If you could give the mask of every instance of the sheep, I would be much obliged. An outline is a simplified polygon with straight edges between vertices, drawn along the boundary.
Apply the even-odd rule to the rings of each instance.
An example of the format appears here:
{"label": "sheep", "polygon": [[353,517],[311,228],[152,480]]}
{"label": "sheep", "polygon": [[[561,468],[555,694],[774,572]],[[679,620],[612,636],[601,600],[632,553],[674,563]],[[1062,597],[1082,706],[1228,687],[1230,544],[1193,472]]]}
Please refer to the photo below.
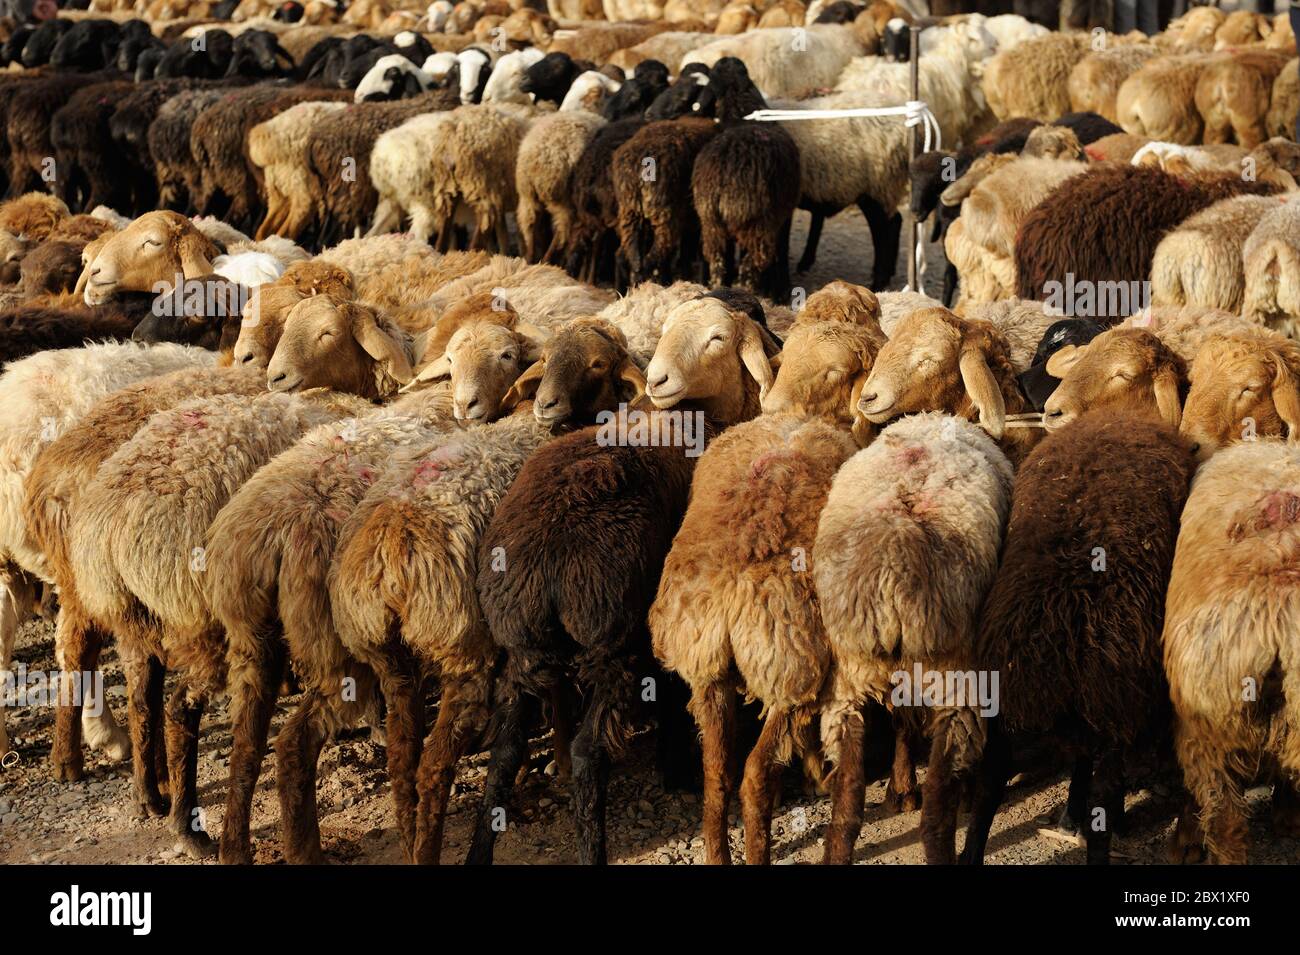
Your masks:
{"label": "sheep", "polygon": [[800,149],[789,132],[776,124],[745,122],[743,118],[765,103],[748,76],[744,62],[730,57],[714,62],[709,83],[717,98],[717,115],[723,129],[700,150],[691,175],[693,202],[701,227],[701,250],[713,285],[725,285],[728,266],[728,247],[734,244],[738,284],[753,291],[763,291],[775,298],[783,297],[789,289],[788,248],[792,214],[798,199],[793,183],[801,181]]}
{"label": "sheep", "polygon": [[664,21],[640,23],[588,23],[572,31],[562,30],[556,33],[547,52],[565,52],[572,56],[585,58],[597,64],[606,63],[619,50],[635,46],[657,35],[673,28],[674,24]]}
{"label": "sheep", "polygon": [[1188,49],[1209,52],[1214,49],[1216,33],[1226,20],[1226,13],[1215,7],[1196,7],[1170,22],[1163,33],[1157,38],[1157,42],[1162,42],[1174,49]]}
{"label": "sheep", "polygon": [[1300,239],[1300,205],[1288,201],[1278,205],[1262,217],[1242,247],[1245,286],[1241,306],[1242,314],[1251,321],[1277,330],[1300,339],[1300,330],[1295,321],[1300,313],[1300,266],[1295,250]]}
{"label": "sheep", "polygon": [[416,97],[390,102],[354,104],[337,113],[319,117],[309,137],[307,146],[308,170],[317,181],[313,188],[324,190],[317,198],[323,243],[335,241],[362,226],[377,199],[369,174],[371,152],[377,138],[384,132],[421,113],[449,108],[452,91],[432,90]]}
{"label": "sheep", "polygon": [[1166,347],[1189,364],[1207,339],[1224,335],[1248,335],[1275,338],[1283,337],[1241,315],[1209,307],[1189,305],[1185,306],[1148,306],[1123,321],[1116,327],[1142,329],[1153,333]]}
{"label": "sheep", "polygon": [[517,88],[520,93],[530,95],[535,103],[551,102],[559,106],[563,103],[576,79],[585,71],[614,83],[611,78],[605,77],[594,70],[588,62],[575,60],[565,52],[547,53],[526,67]]}
{"label": "sheep", "polygon": [[1300,400],[1297,396],[1297,383],[1300,379],[1300,345],[1277,335],[1257,332],[1218,335],[1207,338],[1191,360],[1188,373],[1190,383],[1182,410],[1181,431],[1192,443],[1199,460],[1204,461],[1229,444],[1239,440],[1283,438],[1291,442],[1300,440]]}
{"label": "sheep", "polygon": [[269,363],[281,336],[288,312],[303,299],[316,295],[324,295],[343,302],[355,297],[355,279],[345,270],[320,259],[304,263],[295,263],[287,268],[282,276],[274,282],[265,284],[253,290],[244,304],[240,324],[235,341],[230,347],[230,363],[237,366],[252,364],[265,368]]}
{"label": "sheep", "polygon": [[[68,529],[85,487],[90,484],[100,464],[141,427],[152,414],[192,398],[231,393],[250,396],[266,389],[261,369],[223,369],[200,365],[130,384],[100,399],[83,417],[40,450],[24,483],[23,511],[28,534],[40,551],[60,596],[55,645],[57,654],[67,672],[92,672],[95,668],[105,635],[91,623],[82,605],[69,558]],[[82,701],[62,699],[57,713],[51,761],[57,780],[75,780],[82,776],[81,725],[78,715]],[[96,723],[85,717],[92,745],[101,744],[92,734]]]}
{"label": "sheep", "polygon": [[[836,474],[819,519],[812,560],[816,592],[831,656],[833,677],[820,728],[827,755],[835,765],[832,818],[826,840],[826,862],[848,864],[861,827],[863,791],[863,734],[867,703],[897,702],[900,674],[970,672],[980,607],[997,571],[1002,533],[1010,507],[1013,471],[1006,457],[980,428],[944,414],[910,416],[887,427],[869,447],[853,455]],[[932,742],[927,787],[974,768],[983,734],[976,699],[944,697],[926,716],[909,716],[892,706],[896,721],[923,723]],[[952,861],[929,837],[956,822],[933,818],[932,811],[952,803],[933,791],[923,799],[922,827],[929,862]],[[903,703],[919,706],[921,687],[908,683],[912,695]],[[915,780],[890,780],[896,797],[909,795],[897,787]]]}
{"label": "sheep", "polygon": [[944,240],[945,253],[960,277],[959,307],[978,302],[987,302],[1010,296],[1016,293],[1015,245],[1019,227],[1032,209],[1062,183],[1086,171],[1086,164],[1071,160],[1028,156],[1009,160],[993,153],[977,160],[966,174],[944,192],[941,200],[945,207],[959,201],[962,214],[949,228]]}
{"label": "sheep", "polygon": [[1237,312],[1241,310],[1245,287],[1242,247],[1262,218],[1279,204],[1274,197],[1245,195],[1222,200],[1188,218],[1164,237],[1156,248],[1151,264],[1151,303],[1158,305],[1199,305]]}
{"label": "sheep", "polygon": [[897,322],[873,364],[871,375],[862,388],[856,407],[872,424],[882,424],[899,415],[921,412],[942,412],[980,423],[1014,463],[1018,465],[1040,437],[1036,429],[1007,427],[1006,417],[1028,411],[1027,403],[1018,386],[1006,338],[989,322],[962,319],[943,308],[923,307],[910,312]]}
{"label": "sheep", "polygon": [[[620,240],[620,254],[628,264],[632,286],[646,280],[667,281],[684,266],[697,261],[699,254],[694,238],[700,227],[688,198],[697,158],[720,129],[710,118],[682,118],[647,123],[614,153],[611,177],[618,209],[617,229]],[[714,283],[721,283],[723,276],[719,273],[713,276]]]}
{"label": "sheep", "polygon": [[608,58],[609,63],[625,70],[633,70],[639,63],[649,60],[661,62],[673,71],[679,71],[684,66],[683,59],[692,52],[713,42],[716,38],[712,33],[673,30],[657,34],[637,44],[617,51]]}
{"label": "sheep", "polygon": [[[1276,191],[1276,186],[1235,176],[1197,176],[1184,180],[1151,168],[1103,164],[1060,185],[1023,219],[1016,242],[1017,296],[1024,298],[1043,298],[1068,281],[1093,283],[1098,291],[1117,283],[1140,282],[1149,275],[1156,245],[1172,227],[1216,201],[1241,194],[1268,195]],[[1119,220],[1127,225],[1120,235],[1113,227]]]}
{"label": "sheep", "polygon": [[1072,70],[1090,51],[1086,38],[1070,34],[1050,33],[1028,39],[1007,50],[1000,50],[985,63],[981,89],[992,113],[999,121],[1019,116],[1035,118],[1048,122],[1072,109],[1068,85]]}
{"label": "sheep", "polygon": [[88,307],[101,305],[122,292],[153,290],[158,283],[169,284],[200,279],[212,274],[212,261],[219,253],[219,248],[183,216],[173,212],[158,211],[148,213],[135,220],[126,228],[108,237],[87,262],[77,285]]}
{"label": "sheep", "polygon": [[[553,426],[565,422],[583,423],[643,390],[642,376],[628,360],[616,330],[597,319],[572,322],[545,344],[542,357],[511,387],[512,396],[533,396],[532,414],[520,413],[454,441],[408,451],[377,481],[343,527],[329,577],[330,602],[335,624],[347,652],[376,672],[387,703],[389,770],[403,845],[414,862],[437,863],[443,823],[454,762],[486,724],[493,650],[474,588],[475,558],[481,534],[526,458],[550,437]],[[424,720],[423,701],[418,689],[424,675],[437,674],[441,691],[438,719],[417,761]],[[303,729],[281,731],[278,748],[283,766],[310,745]],[[480,815],[475,847],[481,843],[484,815],[490,827],[490,804]],[[489,774],[488,791],[502,784],[497,771]],[[408,556],[394,561],[395,546]],[[380,594],[402,595],[392,602]]]}
{"label": "sheep", "polygon": [[256,232],[257,240],[276,234],[295,239],[303,235],[311,223],[314,210],[311,193],[312,181],[305,169],[305,149],[308,132],[324,115],[338,112],[346,108],[343,102],[311,100],[293,105],[274,116],[249,128],[247,138],[247,150],[250,163],[260,171],[266,195],[266,214]]}
{"label": "sheep", "polygon": [[602,117],[606,105],[622,86],[620,82],[598,71],[588,70],[580,75],[572,84],[559,106],[560,112],[584,111]]}
{"label": "sheep", "polygon": [[191,126],[197,114],[226,94],[221,89],[197,88],[180,91],[164,102],[148,131],[148,148],[154,162],[159,192],[159,206],[170,209],[192,208],[201,213],[208,198],[202,193],[202,172],[195,161],[190,148]]}
{"label": "sheep", "polygon": [[1228,58],[1210,63],[1200,74],[1195,91],[1195,104],[1204,122],[1203,141],[1208,144],[1234,141],[1250,150],[1267,138],[1266,121],[1273,86],[1288,59],[1287,54],[1262,50],[1248,50],[1234,53]]}
{"label": "sheep", "polygon": [[601,117],[585,111],[562,111],[542,117],[531,125],[520,144],[515,172],[516,188],[519,198],[516,215],[526,258],[533,263],[558,264],[569,243],[574,220],[571,192],[573,171],[584,150],[605,122]]}
{"label": "sheep", "polygon": [[[211,574],[205,578],[209,603],[226,630],[236,736],[221,848],[222,862],[249,861],[248,811],[266,741],[266,722],[286,648],[305,690],[304,712],[326,703],[325,711],[311,718],[332,721],[352,719],[328,687],[348,674],[363,683],[374,678],[347,659],[330,619],[324,584],[340,526],[394,454],[441,436],[453,437],[452,415],[463,424],[485,423],[496,417],[509,386],[536,357],[538,343],[513,321],[514,314],[491,311],[491,296],[481,295],[446,316],[443,323],[457,326],[449,340],[441,369],[432,364],[430,378],[451,376],[451,388],[426,390],[401,398],[383,412],[313,431],[254,475],[218,513],[207,533],[207,552]],[[286,828],[286,855],[295,862],[300,848],[293,830]],[[277,623],[283,628],[283,644],[276,637]]]}
{"label": "sheep", "polygon": [[767,96],[795,99],[805,97],[820,89],[832,87],[850,61],[870,52],[857,31],[848,26],[816,24],[805,28],[778,28],[753,30],[738,36],[720,39],[693,50],[681,59],[681,67],[697,62],[712,67],[725,58],[736,58],[744,62],[754,82]]}
{"label": "sheep", "polygon": [[8,106],[7,139],[10,151],[9,196],[16,196],[41,188],[45,177],[53,172],[57,178],[56,185],[62,182],[56,165],[52,171],[48,161],[56,154],[50,138],[51,129],[50,117],[80,89],[95,82],[98,78],[93,74],[56,73],[45,75],[22,87],[23,92]]}
{"label": "sheep", "polygon": [[699,726],[704,754],[704,839],[709,863],[730,864],[726,808],[732,786],[729,767],[737,689],[763,702],[765,718],[757,744],[746,760],[741,793],[747,862],[766,865],[770,856],[770,822],[774,768],[795,754],[812,757],[814,722],[831,661],[808,565],[818,518],[835,472],[858,447],[847,432],[824,420],[787,413],[768,413],[732,427],[714,440],[696,464],[689,505],[665,562],[648,620],[655,657],[691,687],[690,711]]}
{"label": "sheep", "polygon": [[1281,70],[1274,81],[1270,97],[1270,104],[1265,119],[1266,134],[1271,137],[1294,135],[1297,123],[1297,115],[1300,111],[1300,59],[1292,57]]}
{"label": "sheep", "polygon": [[221,631],[206,606],[201,589],[203,535],[218,509],[256,469],[311,428],[358,412],[368,404],[362,399],[268,394],[250,399],[236,394],[191,400],[155,415],[102,464],[72,517],[70,544],[73,571],[83,604],[93,623],[112,632],[127,663],[134,770],[134,806],[144,815],[163,815],[166,807],[157,789],[154,717],[164,671],[170,667],[181,678],[165,710],[167,776],[171,799],[168,826],[188,855],[205,855],[211,842],[201,824],[196,825],[197,799],[195,774],[199,723],[207,697],[224,685]]}
{"label": "sheep", "polygon": [[1152,139],[1190,145],[1200,141],[1204,128],[1204,120],[1197,108],[1196,93],[1201,76],[1212,61],[1210,57],[1198,54],[1157,57],[1147,62],[1125,80],[1118,91],[1116,103],[1119,124],[1130,134],[1147,136]]}
{"label": "sheep", "polygon": [[416,95],[428,89],[433,84],[433,78],[420,67],[413,63],[402,53],[381,56],[362,78],[355,88],[353,99],[356,103],[397,99]]}
{"label": "sheep", "polygon": [[164,103],[191,83],[185,80],[160,80],[137,85],[133,92],[121,99],[109,120],[109,127],[118,156],[128,169],[129,209],[136,210],[156,208],[159,204],[158,185],[156,178],[156,163],[149,149],[148,131]]}
{"label": "sheep", "polygon": [[1244,789],[1267,766],[1274,776],[1274,831],[1294,832],[1294,811],[1286,807],[1298,766],[1290,742],[1295,726],[1295,707],[1286,690],[1292,636],[1280,622],[1287,617],[1291,589],[1285,568],[1294,549],[1295,504],[1298,468],[1293,444],[1274,441],[1240,443],[1218,453],[1200,468],[1184,509],[1164,608],[1163,657],[1174,712],[1176,750],[1190,797],[1188,810],[1199,809],[1198,823],[1215,863],[1245,863],[1248,849]]}
{"label": "sheep", "polygon": [[[1018,470],[1001,564],[984,606],[974,655],[979,667],[1000,672],[1000,712],[990,724],[978,775],[980,783],[962,860],[981,863],[992,819],[1004,795],[1013,743],[1044,735],[1076,757],[1076,784],[1071,787],[1071,815],[1102,821],[1085,828],[1088,863],[1107,863],[1112,831],[1123,810],[1125,752],[1156,741],[1168,725],[1168,689],[1159,661],[1159,635],[1178,522],[1195,464],[1187,443],[1163,422],[1103,410],[1049,435]],[[947,822],[945,842],[955,821],[956,802],[939,810]],[[1044,620],[1055,621],[1052,641],[1042,639]],[[935,787],[955,798],[951,779]]]}
{"label": "sheep", "polygon": [[[0,660],[9,661],[18,625],[30,614],[34,594],[30,578],[46,574],[42,556],[30,542],[22,513],[23,483],[44,441],[54,440],[104,395],[135,380],[212,361],[210,352],[172,344],[145,348],[131,343],[107,343],[76,348],[43,351],[7,365],[0,377],[0,633]],[[107,747],[114,758],[125,756],[123,735],[105,709],[88,736],[93,746]]]}
{"label": "sheep", "polygon": [[1129,76],[1159,53],[1156,47],[1145,44],[1127,44],[1089,53],[1071,69],[1067,83],[1067,89],[1071,108],[1078,111],[1093,111],[1118,124],[1117,98],[1120,87]]}
{"label": "sheep", "polygon": [[125,206],[129,200],[121,175],[107,160],[103,142],[110,139],[109,122],[118,101],[133,90],[133,85],[125,80],[91,84],[75,91],[49,118],[49,135],[56,167],[63,173],[54,180],[55,190],[76,208],[88,209],[100,204]]}

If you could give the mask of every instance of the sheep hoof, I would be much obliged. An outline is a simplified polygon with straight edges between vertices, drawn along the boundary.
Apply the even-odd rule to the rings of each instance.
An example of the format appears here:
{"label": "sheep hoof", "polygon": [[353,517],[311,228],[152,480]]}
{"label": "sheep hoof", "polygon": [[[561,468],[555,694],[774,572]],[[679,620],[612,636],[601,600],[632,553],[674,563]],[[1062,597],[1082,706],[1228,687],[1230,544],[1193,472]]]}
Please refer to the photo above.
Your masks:
{"label": "sheep hoof", "polygon": [[151,794],[143,799],[136,799],[136,819],[146,820],[152,817],[166,817],[169,813],[170,807],[168,801],[158,794]]}
{"label": "sheep hoof", "polygon": [[922,800],[921,791],[915,790],[899,794],[891,788],[887,787],[883,804],[886,814],[893,815],[917,811],[921,808]]}
{"label": "sheep hoof", "polygon": [[191,859],[198,860],[213,856],[216,852],[216,846],[208,835],[202,832],[187,833],[179,837],[174,847],[174,851]]}
{"label": "sheep hoof", "polygon": [[61,758],[51,755],[51,763],[55,780],[61,782],[76,782],[84,777],[84,767],[81,754],[77,753],[74,757]]}
{"label": "sheep hoof", "polygon": [[253,865],[253,855],[250,847],[241,845],[230,847],[222,843],[218,854],[219,862],[223,865]]}

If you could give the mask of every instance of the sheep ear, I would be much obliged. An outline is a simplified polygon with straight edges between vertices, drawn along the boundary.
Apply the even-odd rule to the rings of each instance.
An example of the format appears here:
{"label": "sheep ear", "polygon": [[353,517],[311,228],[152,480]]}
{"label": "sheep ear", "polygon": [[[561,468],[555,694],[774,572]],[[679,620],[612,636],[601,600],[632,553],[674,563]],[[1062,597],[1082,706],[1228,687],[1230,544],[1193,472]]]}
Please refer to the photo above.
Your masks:
{"label": "sheep ear", "polygon": [[766,395],[775,380],[771,362],[764,347],[763,339],[759,328],[752,320],[746,319],[742,323],[740,358],[749,373],[760,386],[760,399]]}
{"label": "sheep ear", "polygon": [[94,259],[92,258],[85,263],[76,283],[73,294],[78,301],[84,301],[84,294],[93,263]]}
{"label": "sheep ear", "polygon": [[193,280],[212,274],[213,268],[208,256],[200,233],[181,235],[179,242],[179,252],[183,277],[187,280]]}
{"label": "sheep ear", "polygon": [[1288,433],[1287,437],[1289,442],[1300,442],[1300,393],[1295,375],[1283,360],[1275,356],[1274,360],[1276,367],[1272,391],[1272,398],[1276,411],[1287,427]]}
{"label": "sheep ear", "polygon": [[1005,424],[1005,404],[999,385],[990,368],[983,350],[974,344],[963,347],[959,360],[959,369],[964,386],[979,412],[979,423],[991,437],[998,441],[1002,438]]}
{"label": "sheep ear", "polygon": [[503,410],[511,410],[522,401],[530,398],[534,395],[542,380],[545,370],[545,359],[539,359],[521,374],[512,385],[503,398],[501,405]]}
{"label": "sheep ear", "polygon": [[393,379],[403,384],[409,383],[413,376],[409,360],[403,348],[390,336],[379,328],[373,313],[366,309],[349,305],[344,305],[352,311],[351,324],[354,338],[368,354],[377,361],[386,363],[386,371]]}
{"label": "sheep ear", "polygon": [[546,330],[528,323],[519,322],[513,327],[519,339],[523,352],[523,359],[531,363],[539,360],[545,343],[550,337],[550,333]]}
{"label": "sheep ear", "polygon": [[1064,379],[1072,367],[1081,355],[1081,350],[1076,345],[1065,345],[1060,348],[1049,357],[1045,367],[1048,374],[1059,379]]}
{"label": "sheep ear", "polygon": [[769,365],[772,369],[775,375],[779,370],[781,366],[783,352],[778,352],[769,359]]}
{"label": "sheep ear", "polygon": [[633,403],[646,394],[646,379],[640,369],[630,360],[624,360],[618,379],[632,389],[632,394],[628,401],[628,405]]}
{"label": "sheep ear", "polygon": [[1172,429],[1180,428],[1182,411],[1180,398],[1178,375],[1172,367],[1165,367],[1157,370],[1153,381],[1156,403],[1160,416]]}

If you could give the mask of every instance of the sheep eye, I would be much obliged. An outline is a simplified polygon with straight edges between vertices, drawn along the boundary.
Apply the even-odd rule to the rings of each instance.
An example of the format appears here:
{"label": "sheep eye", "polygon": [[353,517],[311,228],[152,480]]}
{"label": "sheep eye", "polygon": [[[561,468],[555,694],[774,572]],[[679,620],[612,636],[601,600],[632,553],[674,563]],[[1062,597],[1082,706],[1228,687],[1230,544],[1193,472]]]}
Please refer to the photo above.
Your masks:
{"label": "sheep eye", "polygon": [[318,337],[318,341],[324,341],[328,339],[333,337],[334,333],[333,330],[326,330],[322,331]]}
{"label": "sheep eye", "polygon": [[602,360],[596,360],[590,366],[590,370],[597,372],[605,371],[606,363]]}
{"label": "sheep eye", "polygon": [[500,357],[502,361],[509,362],[513,361],[515,357],[512,352],[503,352]]}
{"label": "sheep eye", "polygon": [[146,239],[143,243],[143,247],[158,247],[162,244],[159,240],[153,239]]}

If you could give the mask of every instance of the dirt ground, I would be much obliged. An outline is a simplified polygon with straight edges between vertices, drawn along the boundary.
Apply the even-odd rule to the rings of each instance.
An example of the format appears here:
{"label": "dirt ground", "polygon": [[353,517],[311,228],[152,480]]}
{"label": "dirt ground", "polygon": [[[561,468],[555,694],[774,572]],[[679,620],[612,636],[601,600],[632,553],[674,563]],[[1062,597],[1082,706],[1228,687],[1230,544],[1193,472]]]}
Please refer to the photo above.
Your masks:
{"label": "dirt ground", "polygon": [[[18,757],[16,764],[0,770],[0,863],[94,863],[187,864],[160,821],[133,818],[129,764],[109,764],[99,753],[88,756],[86,778],[75,784],[54,783],[48,770],[53,714],[50,709],[16,708],[9,711],[8,727]],[[336,863],[402,863],[381,748],[362,730],[324,748],[318,775],[320,827],[327,856]],[[611,861],[630,864],[690,864],[703,862],[699,797],[663,791],[659,785],[649,738],[635,740],[626,759],[614,767],[609,800],[608,835]],[[1064,802],[1067,782],[1058,771],[1040,777],[1017,777],[994,824],[987,860],[991,864],[1075,864],[1083,862],[1083,850],[1051,832],[1052,816]],[[533,770],[517,793],[517,813],[497,842],[497,862],[535,864],[574,862],[575,854],[566,786],[555,777],[546,740],[533,741]],[[778,864],[817,863],[830,813],[829,799],[806,794],[791,777],[774,820],[773,858]],[[919,811],[889,816],[882,809],[883,781],[867,790],[867,813],[855,860],[861,863],[922,863],[918,833]],[[816,269],[794,281],[811,291],[835,277],[866,283],[870,269],[870,244],[865,224],[855,210],[827,223]],[[1128,829],[1117,841],[1116,862],[1160,863],[1177,808],[1166,788],[1131,793],[1128,802]],[[220,700],[203,719],[198,792],[208,833],[219,834],[231,743],[226,703]],[[467,848],[474,809],[484,781],[486,756],[461,761],[453,790],[443,860],[460,862]],[[253,838],[258,863],[281,862],[274,754],[267,757],[254,801]],[[1266,792],[1253,789],[1252,862],[1300,863],[1300,840],[1274,838],[1269,829]],[[21,629],[14,660],[30,669],[55,669],[52,624],[35,619]],[[111,648],[104,656],[106,695],[119,722],[125,723],[125,678]],[[936,295],[942,274],[933,251],[925,290]],[[743,833],[734,815],[730,840],[736,861],[743,859]],[[806,215],[797,216],[792,259],[802,252]],[[295,700],[282,699],[271,733],[277,732]]]}

